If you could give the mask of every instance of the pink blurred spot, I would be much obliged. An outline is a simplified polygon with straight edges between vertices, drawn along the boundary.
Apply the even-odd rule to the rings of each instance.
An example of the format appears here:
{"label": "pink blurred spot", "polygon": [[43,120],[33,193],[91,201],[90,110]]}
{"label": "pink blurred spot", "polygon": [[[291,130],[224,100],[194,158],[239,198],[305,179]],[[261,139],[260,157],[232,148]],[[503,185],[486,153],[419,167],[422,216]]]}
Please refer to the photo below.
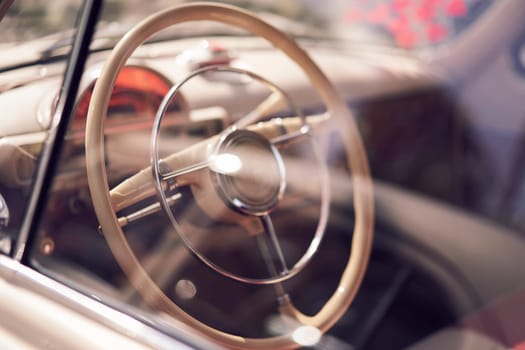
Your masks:
{"label": "pink blurred spot", "polygon": [[407,17],[403,16],[395,18],[393,18],[389,21],[388,21],[386,26],[389,30],[395,34],[399,33],[400,32],[405,32],[410,30],[410,21]]}
{"label": "pink blurred spot", "polygon": [[441,25],[437,24],[430,24],[427,28],[427,36],[431,43],[432,42],[437,42],[447,37],[448,33],[448,32],[447,28]]}
{"label": "pink blurred spot", "polygon": [[367,20],[372,23],[379,24],[385,23],[389,20],[391,16],[391,12],[389,7],[387,4],[383,4],[378,6],[367,14]]}
{"label": "pink blurred spot", "polygon": [[416,15],[418,19],[424,22],[429,22],[433,19],[435,15],[435,11],[433,5],[430,5],[426,3],[416,9]]}
{"label": "pink blurred spot", "polygon": [[408,9],[411,4],[411,0],[393,0],[392,3],[392,7],[394,10],[395,11],[399,13],[403,12]]}
{"label": "pink blurred spot", "polygon": [[395,33],[395,40],[398,45],[403,48],[412,48],[416,46],[418,42],[418,40],[417,33],[407,28],[406,30],[402,30]]}
{"label": "pink blurred spot", "polygon": [[443,0],[425,0],[425,4],[429,5],[427,6],[436,7],[438,5],[443,5]]}
{"label": "pink blurred spot", "polygon": [[392,33],[394,32],[400,27],[399,22],[399,18],[394,17],[390,17],[384,24],[384,26],[388,31]]}
{"label": "pink blurred spot", "polygon": [[361,21],[364,17],[364,13],[361,10],[357,9],[349,9],[344,16],[344,19],[349,22],[357,22]]}
{"label": "pink blurred spot", "polygon": [[514,346],[513,349],[514,350],[525,350],[525,341],[521,343]]}
{"label": "pink blurred spot", "polygon": [[451,16],[459,17],[463,16],[467,14],[467,7],[464,1],[465,0],[450,0],[446,6],[445,9],[446,13],[450,15]]}

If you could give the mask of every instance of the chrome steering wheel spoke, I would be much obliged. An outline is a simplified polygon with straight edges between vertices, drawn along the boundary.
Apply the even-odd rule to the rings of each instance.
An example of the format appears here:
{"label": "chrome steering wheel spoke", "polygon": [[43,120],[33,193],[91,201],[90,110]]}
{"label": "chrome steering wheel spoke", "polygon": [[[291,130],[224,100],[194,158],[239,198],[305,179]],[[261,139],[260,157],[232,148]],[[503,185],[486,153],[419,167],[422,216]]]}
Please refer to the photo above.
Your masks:
{"label": "chrome steering wheel spoke", "polygon": [[311,136],[311,127],[306,124],[297,131],[289,133],[286,133],[271,139],[270,142],[278,148],[284,148],[292,143],[299,142]]}
{"label": "chrome steering wheel spoke", "polygon": [[164,182],[169,182],[175,180],[175,184],[177,178],[183,175],[186,175],[206,168],[209,166],[209,162],[210,161],[206,160],[205,161],[199,162],[181,169],[175,170],[169,170],[165,172],[159,174],[160,176],[160,180]]}
{"label": "chrome steering wheel spoke", "polygon": [[[134,222],[147,217],[161,211],[162,208],[160,202],[156,202],[129,214],[121,216],[117,218],[119,224],[122,228]],[[181,197],[181,193],[177,193],[167,198],[169,206],[172,205],[178,201]]]}
{"label": "chrome steering wheel spoke", "polygon": [[266,248],[263,256],[270,272],[275,276],[284,276],[289,273],[289,269],[286,262],[283,251],[278,239],[275,228],[271,219],[269,215],[264,215],[259,217],[263,226],[264,236],[266,237],[270,244],[266,243],[266,240],[264,240]]}

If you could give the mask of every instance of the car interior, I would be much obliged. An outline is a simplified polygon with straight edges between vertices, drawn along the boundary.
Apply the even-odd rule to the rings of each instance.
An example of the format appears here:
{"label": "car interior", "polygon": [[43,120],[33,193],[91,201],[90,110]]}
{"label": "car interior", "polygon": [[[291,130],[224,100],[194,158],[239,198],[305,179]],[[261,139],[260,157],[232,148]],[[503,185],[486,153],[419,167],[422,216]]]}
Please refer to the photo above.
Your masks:
{"label": "car interior", "polygon": [[[98,21],[89,18],[89,5],[78,10],[74,36],[50,36],[38,46],[13,47],[15,54],[0,62],[0,181],[0,251],[45,276],[177,339],[182,324],[214,344],[228,348],[400,349],[521,349],[525,343],[525,312],[524,167],[525,27],[523,2],[482,0],[444,1],[360,1],[335,2],[333,13],[313,2],[302,2],[296,18],[304,18],[307,5],[327,21],[343,21],[344,27],[328,24],[348,39],[332,40],[295,22],[266,13],[251,15],[257,6],[245,1],[198,3],[170,6],[163,3],[144,5],[144,12],[134,9],[130,28],[104,22],[123,5],[114,0],[101,5],[99,24],[80,65],[71,113],[62,115],[75,49],[83,28]],[[416,39],[384,18],[405,12],[428,20],[410,24],[417,29],[425,24],[428,37]],[[8,25],[27,9],[14,4],[0,24]],[[352,37],[366,21],[369,32],[358,40]],[[36,60],[23,53],[36,48],[42,55]],[[12,47],[0,42],[5,53]]]}

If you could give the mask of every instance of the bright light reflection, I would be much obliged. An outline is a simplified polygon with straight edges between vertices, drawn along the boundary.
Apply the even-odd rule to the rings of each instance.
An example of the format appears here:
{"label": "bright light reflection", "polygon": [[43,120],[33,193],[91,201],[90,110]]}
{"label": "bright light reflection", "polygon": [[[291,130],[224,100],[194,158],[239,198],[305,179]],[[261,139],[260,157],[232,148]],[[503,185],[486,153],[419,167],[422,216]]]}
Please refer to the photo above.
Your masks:
{"label": "bright light reflection", "polygon": [[239,157],[233,154],[228,153],[224,153],[216,156],[212,158],[210,163],[212,170],[227,175],[233,174],[238,172],[242,167],[242,163]]}
{"label": "bright light reflection", "polygon": [[321,331],[317,328],[312,326],[300,326],[292,333],[292,337],[294,341],[298,344],[302,346],[313,346],[317,344],[320,340],[322,335]]}
{"label": "bright light reflection", "polygon": [[194,298],[197,293],[197,289],[193,282],[189,280],[183,279],[181,279],[176,283],[175,290],[176,295],[180,298],[184,300],[188,300]]}

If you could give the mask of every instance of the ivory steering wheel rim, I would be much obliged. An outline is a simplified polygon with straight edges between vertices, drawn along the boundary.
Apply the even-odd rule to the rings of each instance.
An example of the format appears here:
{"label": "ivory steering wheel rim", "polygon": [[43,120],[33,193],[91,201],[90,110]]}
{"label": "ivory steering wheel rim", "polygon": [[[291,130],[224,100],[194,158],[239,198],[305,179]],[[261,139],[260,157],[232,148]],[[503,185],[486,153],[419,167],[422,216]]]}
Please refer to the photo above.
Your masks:
{"label": "ivory steering wheel rim", "polygon": [[353,300],[361,283],[369,258],[373,234],[373,193],[366,155],[354,118],[328,79],[311,59],[292,39],[250,13],[230,6],[204,3],[195,3],[170,8],[150,16],[138,24],[121,39],[110,55],[95,86],[88,112],[86,131],[86,164],[89,186],[95,211],[109,246],[117,261],[132,284],[150,305],[159,309],[191,327],[203,335],[223,346],[239,349],[287,349],[299,346],[293,339],[291,333],[267,338],[246,338],[218,330],[207,325],[187,314],[166,296],[146,272],[132,251],[118,222],[111,200],[105,165],[104,142],[104,121],[112,91],[118,74],[125,63],[138,46],[158,31],[183,22],[211,20],[238,27],[267,40],[275,47],[283,52],[302,69],[324,102],[331,119],[336,123],[346,149],[347,161],[352,177],[355,222],[350,255],[338,285],[334,293],[317,314],[310,316],[302,314],[288,300],[282,301],[280,312],[295,319],[301,324],[315,327],[324,333],[341,317]]}

